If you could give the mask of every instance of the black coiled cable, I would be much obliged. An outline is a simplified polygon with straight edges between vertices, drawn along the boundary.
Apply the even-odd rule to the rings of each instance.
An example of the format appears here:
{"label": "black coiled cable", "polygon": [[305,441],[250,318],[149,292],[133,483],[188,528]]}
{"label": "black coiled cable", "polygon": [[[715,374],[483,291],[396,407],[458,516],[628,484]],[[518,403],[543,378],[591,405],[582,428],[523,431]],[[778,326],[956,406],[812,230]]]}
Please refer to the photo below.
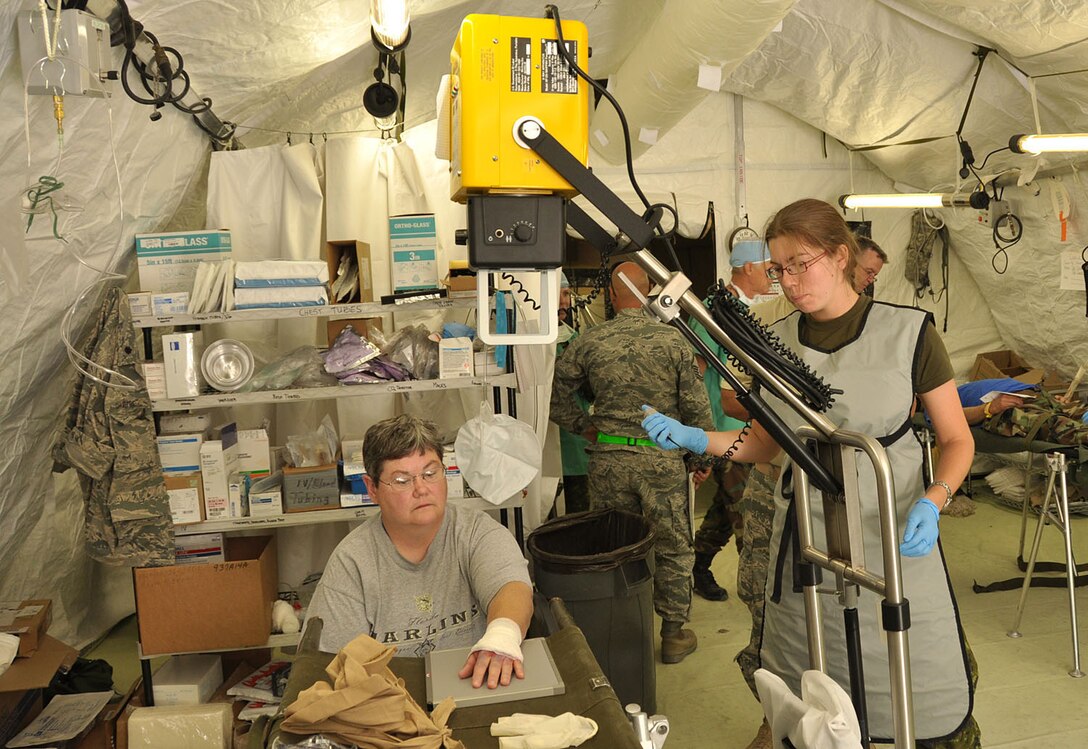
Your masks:
{"label": "black coiled cable", "polygon": [[514,276],[507,272],[503,272],[500,277],[510,283],[514,292],[521,294],[527,304],[531,306],[533,310],[540,311],[540,305],[532,298],[519,280]]}
{"label": "black coiled cable", "polygon": [[[715,321],[736,344],[771,373],[797,393],[807,406],[818,412],[826,412],[833,403],[834,396],[843,392],[829,386],[772,332],[753,317],[745,305],[725,288],[725,284],[720,279],[711,295],[711,312]],[[743,363],[730,354],[728,358],[744,373],[753,374]]]}

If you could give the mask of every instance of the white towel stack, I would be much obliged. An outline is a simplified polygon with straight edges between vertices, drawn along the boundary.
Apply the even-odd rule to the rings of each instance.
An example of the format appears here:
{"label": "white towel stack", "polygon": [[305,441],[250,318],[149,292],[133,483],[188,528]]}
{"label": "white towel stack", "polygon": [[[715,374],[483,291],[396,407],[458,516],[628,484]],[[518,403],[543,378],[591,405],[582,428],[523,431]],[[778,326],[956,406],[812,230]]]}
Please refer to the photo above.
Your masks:
{"label": "white towel stack", "polygon": [[328,304],[327,288],[328,272],[326,262],[320,261],[266,260],[268,261],[235,262],[234,305],[236,309],[315,306]]}

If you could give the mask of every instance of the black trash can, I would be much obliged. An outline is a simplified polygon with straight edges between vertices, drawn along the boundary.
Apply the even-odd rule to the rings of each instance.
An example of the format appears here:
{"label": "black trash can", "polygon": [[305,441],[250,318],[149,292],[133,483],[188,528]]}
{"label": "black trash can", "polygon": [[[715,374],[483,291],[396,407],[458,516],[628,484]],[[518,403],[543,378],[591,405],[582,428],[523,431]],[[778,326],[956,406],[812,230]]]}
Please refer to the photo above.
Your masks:
{"label": "black trash can", "polygon": [[642,515],[609,509],[570,514],[545,523],[530,534],[527,541],[536,587],[545,597],[562,599],[623,704],[638,703],[647,714],[656,713],[656,683],[653,638],[652,570],[649,555],[653,545],[654,528]]}

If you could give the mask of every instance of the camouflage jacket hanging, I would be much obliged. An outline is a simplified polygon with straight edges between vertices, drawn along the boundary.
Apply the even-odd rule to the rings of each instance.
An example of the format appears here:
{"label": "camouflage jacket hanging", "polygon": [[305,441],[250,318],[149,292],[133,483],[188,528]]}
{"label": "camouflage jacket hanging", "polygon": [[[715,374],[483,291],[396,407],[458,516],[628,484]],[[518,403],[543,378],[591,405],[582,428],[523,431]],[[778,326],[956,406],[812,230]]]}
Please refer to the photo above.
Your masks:
{"label": "camouflage jacket hanging", "polygon": [[[79,350],[85,356],[100,365],[122,373],[140,385],[136,390],[108,387],[85,376],[78,377],[71,394],[62,429],[52,451],[57,470],[77,469],[85,501],[85,539],[88,555],[107,564],[139,566],[165,565],[174,563],[174,538],[169,503],[157,450],[150,400],[141,377],[136,373],[137,343],[126,296],[119,288],[107,290],[97,323]],[[97,375],[106,380],[109,376],[94,370]]]}

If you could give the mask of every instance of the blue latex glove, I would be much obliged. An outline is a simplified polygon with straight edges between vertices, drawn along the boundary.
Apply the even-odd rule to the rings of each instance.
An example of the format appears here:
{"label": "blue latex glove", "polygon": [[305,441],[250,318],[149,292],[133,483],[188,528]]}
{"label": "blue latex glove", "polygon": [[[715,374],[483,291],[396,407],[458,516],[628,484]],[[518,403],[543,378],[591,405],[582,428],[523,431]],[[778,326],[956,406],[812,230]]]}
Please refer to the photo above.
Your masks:
{"label": "blue latex glove", "polygon": [[647,413],[641,424],[651,438],[661,447],[665,449],[686,449],[698,455],[705,453],[708,443],[708,434],[700,428],[685,426],[676,420],[654,411],[649,405],[642,405],[642,410]]}
{"label": "blue latex glove", "polygon": [[903,556],[914,557],[919,557],[927,555],[937,542],[938,534],[939,511],[935,504],[927,498],[923,497],[917,500],[908,513],[902,542],[900,546],[900,552]]}
{"label": "blue latex glove", "polygon": [[442,333],[442,338],[447,338],[466,337],[471,339],[475,337],[477,330],[473,327],[462,323],[454,322],[448,322],[443,324]]}

